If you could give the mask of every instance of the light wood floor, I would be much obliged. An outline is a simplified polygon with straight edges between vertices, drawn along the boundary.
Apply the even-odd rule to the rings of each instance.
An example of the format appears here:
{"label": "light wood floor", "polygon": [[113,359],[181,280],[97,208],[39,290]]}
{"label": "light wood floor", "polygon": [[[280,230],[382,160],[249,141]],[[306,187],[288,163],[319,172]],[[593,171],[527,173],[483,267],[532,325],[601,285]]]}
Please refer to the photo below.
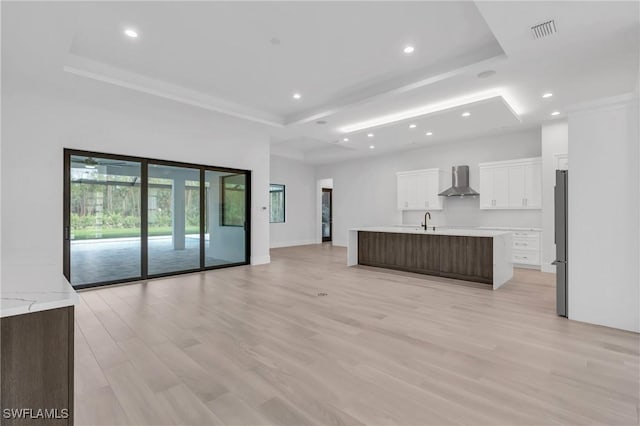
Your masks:
{"label": "light wood floor", "polygon": [[121,424],[304,425],[342,424],[395,425],[638,424],[640,335],[571,321],[555,316],[553,275],[518,269],[514,280],[496,291],[455,281],[363,267],[345,267],[346,250],[318,245],[273,250],[270,265],[233,268],[142,283],[83,292],[76,312],[75,409],[77,425]]}

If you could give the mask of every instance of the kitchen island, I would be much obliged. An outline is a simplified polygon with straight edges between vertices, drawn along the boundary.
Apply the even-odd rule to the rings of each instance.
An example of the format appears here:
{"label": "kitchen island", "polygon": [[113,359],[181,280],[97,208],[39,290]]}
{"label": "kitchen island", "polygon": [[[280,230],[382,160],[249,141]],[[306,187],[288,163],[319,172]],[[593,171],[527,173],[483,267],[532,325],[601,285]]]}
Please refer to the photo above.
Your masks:
{"label": "kitchen island", "polygon": [[399,227],[389,226],[387,227],[363,227],[349,230],[347,257],[347,265],[351,266],[359,264],[477,282],[488,284],[497,289],[513,277],[512,248],[512,232],[495,230],[430,228],[426,231],[421,228]]}

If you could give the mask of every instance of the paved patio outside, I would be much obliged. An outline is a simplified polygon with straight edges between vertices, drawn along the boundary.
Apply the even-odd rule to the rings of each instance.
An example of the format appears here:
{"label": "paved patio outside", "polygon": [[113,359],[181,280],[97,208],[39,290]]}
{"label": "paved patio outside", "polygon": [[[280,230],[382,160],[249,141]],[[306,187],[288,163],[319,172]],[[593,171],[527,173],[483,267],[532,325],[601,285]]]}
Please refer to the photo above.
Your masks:
{"label": "paved patio outside", "polygon": [[[139,277],[141,266],[139,238],[109,238],[111,239],[77,240],[71,242],[71,285],[78,285]],[[199,268],[199,235],[187,235],[184,250],[174,250],[171,236],[150,237],[148,241],[148,274],[161,274]],[[205,256],[205,265],[213,266],[239,262]]]}

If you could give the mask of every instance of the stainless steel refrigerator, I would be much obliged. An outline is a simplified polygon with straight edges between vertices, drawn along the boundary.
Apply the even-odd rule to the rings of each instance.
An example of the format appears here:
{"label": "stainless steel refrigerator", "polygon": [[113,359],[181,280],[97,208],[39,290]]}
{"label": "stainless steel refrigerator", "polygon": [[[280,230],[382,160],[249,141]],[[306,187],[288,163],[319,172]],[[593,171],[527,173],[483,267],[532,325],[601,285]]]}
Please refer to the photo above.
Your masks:
{"label": "stainless steel refrigerator", "polygon": [[567,170],[556,170],[556,181],[554,193],[555,207],[555,229],[556,259],[553,263],[556,267],[556,271],[557,315],[567,317],[567,264],[568,260],[567,251],[567,237],[568,219],[567,212],[568,208],[567,195],[568,174]]}

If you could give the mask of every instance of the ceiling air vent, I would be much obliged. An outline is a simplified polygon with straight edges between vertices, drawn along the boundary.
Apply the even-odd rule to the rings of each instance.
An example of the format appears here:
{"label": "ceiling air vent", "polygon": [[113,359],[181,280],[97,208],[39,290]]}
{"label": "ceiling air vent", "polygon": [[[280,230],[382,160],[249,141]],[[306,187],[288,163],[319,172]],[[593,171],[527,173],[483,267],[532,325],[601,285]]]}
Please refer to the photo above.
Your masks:
{"label": "ceiling air vent", "polygon": [[543,38],[556,33],[556,25],[554,20],[550,20],[531,27],[531,29],[534,39],[538,39]]}

